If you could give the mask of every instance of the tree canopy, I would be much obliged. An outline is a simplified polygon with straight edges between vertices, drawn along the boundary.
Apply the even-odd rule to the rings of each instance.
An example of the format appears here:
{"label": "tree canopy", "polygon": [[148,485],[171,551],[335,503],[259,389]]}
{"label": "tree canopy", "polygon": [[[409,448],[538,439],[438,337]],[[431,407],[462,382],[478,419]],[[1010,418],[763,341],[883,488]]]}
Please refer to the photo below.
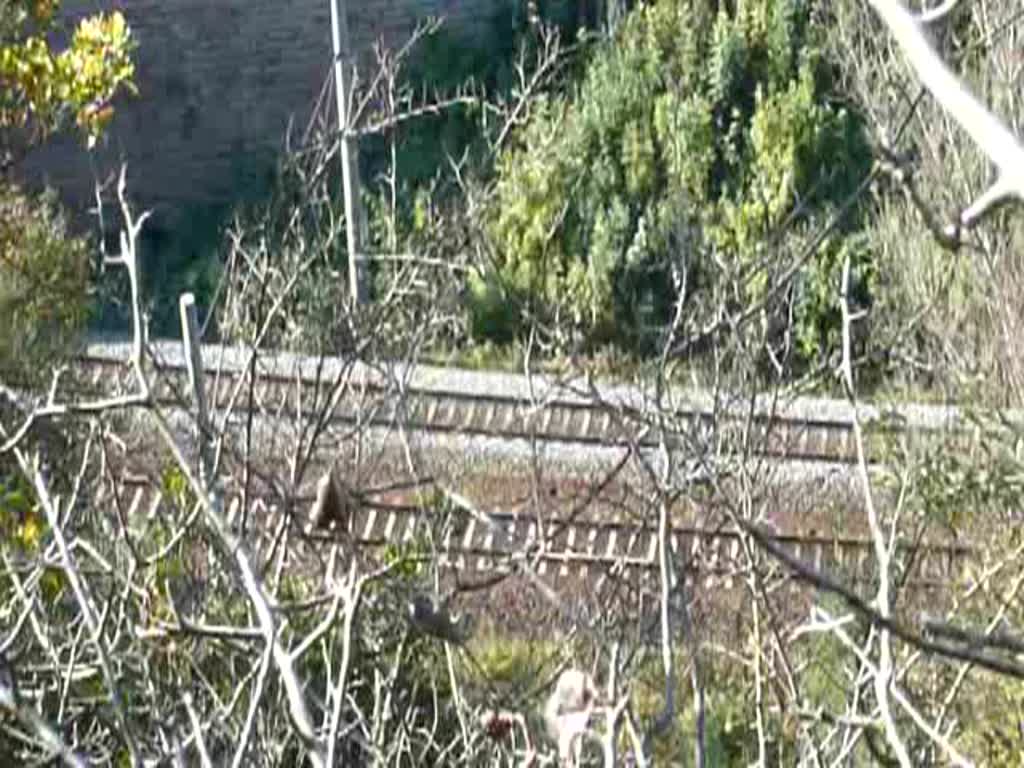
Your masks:
{"label": "tree canopy", "polygon": [[91,147],[113,115],[112,99],[122,89],[133,91],[134,65],[131,58],[134,43],[129,28],[121,12],[101,13],[82,19],[73,31],[67,46],[59,50],[50,40],[58,26],[59,3],[55,0],[0,0],[0,134],[5,144],[13,138],[38,140],[66,126],[70,120],[82,131]]}

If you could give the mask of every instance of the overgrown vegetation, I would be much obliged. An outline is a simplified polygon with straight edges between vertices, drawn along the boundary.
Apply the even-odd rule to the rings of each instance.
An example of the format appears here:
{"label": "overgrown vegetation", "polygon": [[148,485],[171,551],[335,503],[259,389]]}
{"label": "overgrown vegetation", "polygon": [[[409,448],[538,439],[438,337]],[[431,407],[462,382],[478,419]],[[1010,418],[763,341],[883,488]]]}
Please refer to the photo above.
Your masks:
{"label": "overgrown vegetation", "polygon": [[11,186],[0,186],[0,314],[4,319],[4,327],[0,335],[0,369],[6,378],[28,380],[37,385],[46,374],[45,365],[61,358],[76,340],[85,324],[91,303],[89,289],[93,263],[86,240],[71,236],[58,204],[52,196],[28,195]]}
{"label": "overgrown vegetation", "polygon": [[[742,304],[761,300],[787,259],[856,186],[870,161],[858,119],[832,99],[831,63],[823,59],[822,41],[826,32],[814,3],[764,1],[729,7],[685,0],[667,0],[637,7],[615,37],[596,48],[579,83],[566,85],[567,95],[544,97],[515,142],[499,159],[497,190],[489,215],[488,230],[495,242],[495,263],[478,271],[470,285],[475,334],[486,339],[518,336],[527,322],[540,321],[562,350],[613,343],[640,354],[652,349],[670,325],[677,302],[683,302],[688,328],[696,329],[713,317],[718,302]],[[794,334],[802,359],[818,359],[835,344],[838,314],[833,289],[844,253],[853,252],[858,269],[858,292],[866,297],[870,289],[870,261],[861,242],[844,237],[859,221],[852,215],[806,263],[788,300],[770,308],[769,322],[782,334]]]}
{"label": "overgrown vegetation", "polygon": [[[148,394],[163,384],[140,340],[128,374],[141,393],[82,405],[62,383],[44,387],[86,313],[89,258],[50,201],[0,186],[1,354],[27,369],[21,378],[0,374],[0,764],[82,758],[112,765],[168,761],[250,764],[513,765],[568,758],[559,742],[574,719],[593,729],[582,764],[599,764],[602,748],[656,765],[1020,763],[1024,542],[1019,526],[1024,454],[1020,413],[992,414],[983,404],[1022,405],[1018,209],[995,211],[962,237],[958,253],[927,215],[963,208],[989,180],[989,163],[937,106],[918,96],[889,33],[867,6],[775,0],[736,3],[664,0],[639,5],[610,39],[582,42],[569,54],[533,27],[492,61],[484,92],[460,91],[450,112],[385,130],[371,150],[390,178],[369,191],[375,298],[368,308],[348,303],[335,137],[328,130],[283,163],[273,196],[237,215],[226,235],[223,282],[209,311],[219,333],[251,352],[241,380],[217,389],[217,417],[199,426]],[[536,370],[536,358],[582,351],[637,379],[645,395],[620,408],[605,389],[577,389],[628,448],[612,470],[565,481],[536,444],[520,468],[530,487],[502,523],[449,489],[472,487],[470,456],[427,457],[406,367],[438,348],[475,349],[481,338]],[[850,398],[865,371],[966,402],[956,431],[937,424],[924,441],[882,427],[864,436],[865,463],[791,486],[774,473],[785,445],[753,418],[752,403],[784,396],[798,374],[828,388],[837,371]],[[1016,9],[978,0],[933,29],[943,51],[1011,122],[1018,123]],[[561,527],[612,513],[629,550],[657,523],[646,577],[627,571],[624,560],[576,585],[560,574]],[[830,526],[814,536],[871,536],[855,562],[833,565],[775,547],[765,531]],[[511,574],[469,574],[445,563],[446,547],[475,528],[507,544]],[[707,358],[715,397],[704,420],[686,417],[694,403],[674,401],[672,359]],[[354,516],[365,508],[382,517],[394,508],[418,522],[398,541],[356,548]],[[913,583],[916,544],[971,544],[954,571]],[[441,46],[417,65],[450,89],[482,61]],[[283,347],[313,354],[316,365],[280,371],[269,397],[256,377],[266,350]],[[550,721],[548,709],[564,669],[602,681]],[[324,517],[304,516],[317,479],[337,475],[354,486]],[[715,553],[672,545],[671,528],[691,524],[732,537]],[[9,110],[39,84],[0,79]],[[489,616],[470,637],[448,630],[474,609]],[[513,459],[487,481],[504,507]],[[126,497],[142,483],[163,495],[159,508]],[[50,20],[47,5],[18,17],[21,31]],[[575,542],[589,559],[609,539]],[[379,495],[354,492],[367,478],[381,482]],[[457,173],[444,163],[447,153],[468,157]],[[125,237],[125,267],[135,258],[135,238]],[[129,39],[111,22],[108,44]],[[21,129],[0,124],[4,142]],[[69,95],[64,118],[82,105]],[[537,738],[527,750],[518,729]]]}
{"label": "overgrown vegetation", "polygon": [[58,131],[74,127],[91,148],[115,113],[111,102],[122,91],[133,91],[132,36],[121,13],[100,14],[84,19],[72,32],[66,49],[56,50],[47,37],[58,28],[58,3],[20,0],[1,0],[0,5],[0,318],[0,368],[6,376],[35,376],[41,372],[40,363],[58,361],[84,326],[91,300],[89,290],[92,266],[85,240],[71,235],[54,195],[31,195],[15,187],[10,174],[25,151]]}

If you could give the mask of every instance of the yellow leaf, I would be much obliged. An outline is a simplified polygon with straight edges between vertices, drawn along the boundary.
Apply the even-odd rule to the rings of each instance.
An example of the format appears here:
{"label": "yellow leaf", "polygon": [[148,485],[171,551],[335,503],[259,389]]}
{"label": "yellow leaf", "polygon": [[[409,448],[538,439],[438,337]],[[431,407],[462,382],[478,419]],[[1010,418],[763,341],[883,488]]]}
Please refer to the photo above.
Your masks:
{"label": "yellow leaf", "polygon": [[43,527],[40,520],[36,514],[30,513],[25,518],[21,525],[18,537],[20,542],[25,549],[32,550],[37,549],[43,533]]}

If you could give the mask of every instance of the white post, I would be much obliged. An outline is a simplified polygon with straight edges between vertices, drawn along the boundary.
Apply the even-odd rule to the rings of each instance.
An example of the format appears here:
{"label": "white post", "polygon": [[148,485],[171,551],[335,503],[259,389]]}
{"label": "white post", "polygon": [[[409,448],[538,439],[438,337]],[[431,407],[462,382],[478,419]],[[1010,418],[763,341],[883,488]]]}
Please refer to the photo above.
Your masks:
{"label": "white post", "polygon": [[196,407],[196,414],[200,460],[199,465],[201,479],[205,482],[209,481],[210,462],[209,449],[210,434],[207,407],[205,395],[205,378],[202,360],[197,311],[194,295],[189,292],[181,295],[179,302],[184,351],[189,381]]}
{"label": "white post", "polygon": [[351,62],[347,6],[347,0],[329,0],[331,5],[331,17],[335,88],[339,128],[341,136],[341,155],[348,255],[348,271],[352,301],[355,306],[363,305],[368,299],[368,289],[362,253],[363,239],[360,183],[358,161],[358,145],[356,137],[348,134],[350,126],[349,111],[352,84],[351,79]]}

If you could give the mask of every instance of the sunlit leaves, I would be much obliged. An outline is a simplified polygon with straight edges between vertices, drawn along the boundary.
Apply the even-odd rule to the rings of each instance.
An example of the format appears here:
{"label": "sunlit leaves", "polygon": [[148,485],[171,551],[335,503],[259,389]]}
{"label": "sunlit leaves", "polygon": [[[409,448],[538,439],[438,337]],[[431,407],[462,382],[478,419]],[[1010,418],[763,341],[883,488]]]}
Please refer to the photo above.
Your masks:
{"label": "sunlit leaves", "polygon": [[32,490],[20,476],[12,476],[5,479],[0,477],[0,536],[3,540],[12,542],[23,552],[34,553],[38,551],[46,529],[46,524]]}
{"label": "sunlit leaves", "polygon": [[135,44],[124,16],[119,12],[100,14],[83,19],[73,33],[68,48],[58,52],[53,48],[44,34],[52,19],[55,4],[48,2],[32,3],[31,16],[37,26],[35,30],[5,28],[0,44],[0,130],[26,126],[30,122],[43,135],[62,128],[68,119],[72,119],[91,148],[113,117],[112,99],[123,89],[134,93],[134,66],[131,57]]}

